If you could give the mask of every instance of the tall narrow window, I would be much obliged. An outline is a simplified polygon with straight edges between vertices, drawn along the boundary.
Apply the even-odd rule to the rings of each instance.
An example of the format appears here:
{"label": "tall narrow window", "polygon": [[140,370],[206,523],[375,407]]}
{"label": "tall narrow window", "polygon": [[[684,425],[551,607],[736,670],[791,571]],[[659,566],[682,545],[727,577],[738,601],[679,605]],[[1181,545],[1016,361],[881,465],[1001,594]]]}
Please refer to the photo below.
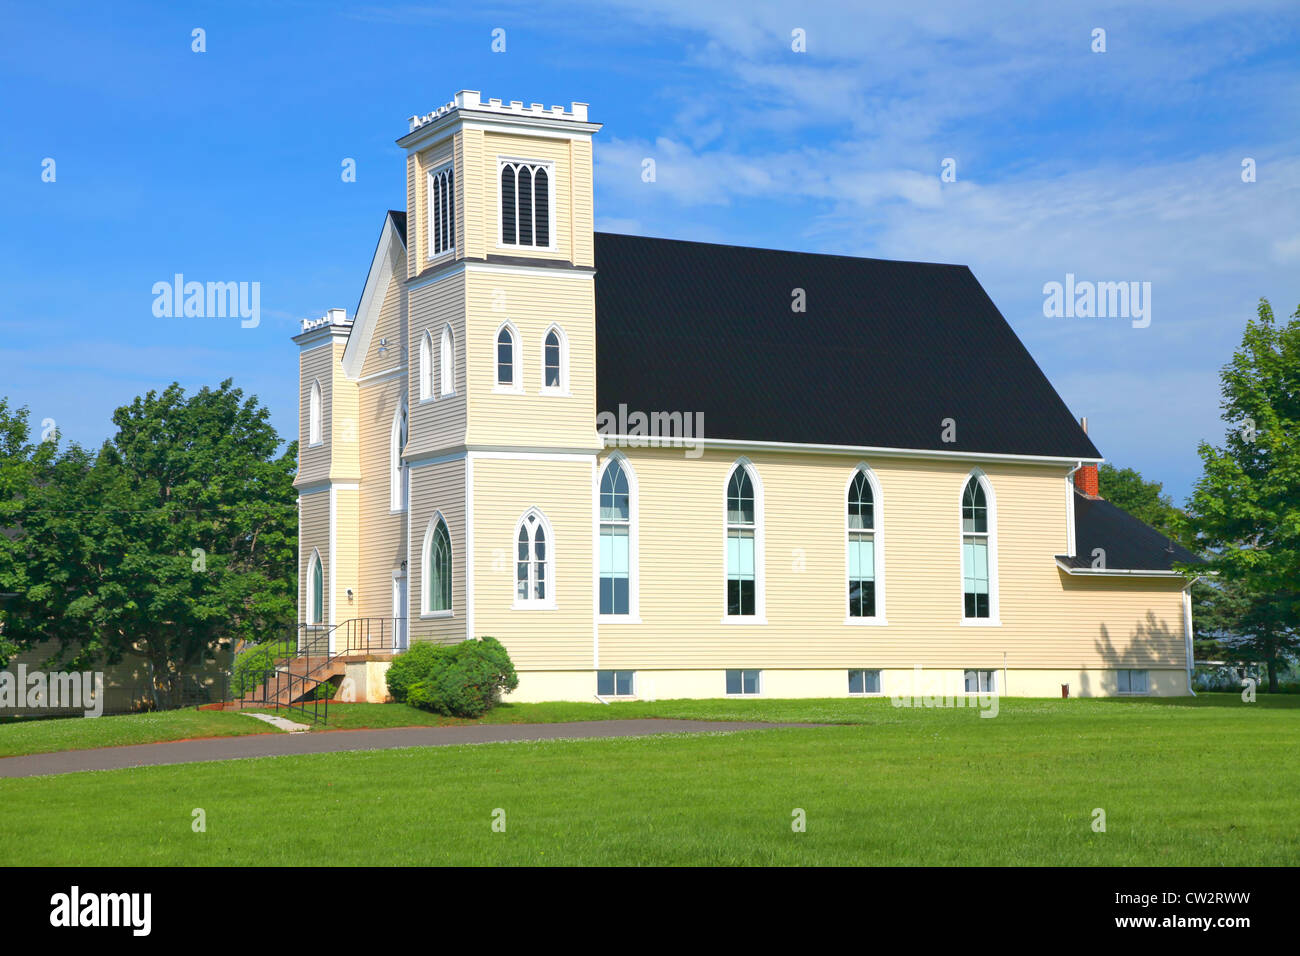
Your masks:
{"label": "tall narrow window", "polygon": [[500,166],[501,227],[501,244],[521,247],[550,248],[550,172],[546,164],[503,160]]}
{"label": "tall narrow window", "polygon": [[424,550],[424,572],[422,608],[424,613],[433,613],[450,611],[452,607],[452,556],[450,538],[445,521],[438,514],[431,522],[426,536]]}
{"label": "tall narrow window", "polygon": [[562,391],[566,385],[565,354],[564,342],[560,330],[556,327],[552,327],[546,334],[543,345],[543,387],[550,390]]}
{"label": "tall narrow window", "polygon": [[551,585],[553,557],[548,526],[543,516],[535,509],[529,511],[519,523],[516,533],[516,578],[515,601],[517,606],[552,606],[554,601]]}
{"label": "tall narrow window", "polygon": [[853,618],[871,618],[876,616],[876,556],[874,495],[866,473],[859,468],[855,474],[850,486],[847,503],[848,565],[848,594],[849,616]]}
{"label": "tall narrow window", "polygon": [[446,325],[441,335],[439,360],[440,382],[440,392],[444,397],[455,393],[455,360],[454,337],[451,327]]}
{"label": "tall narrow window", "polygon": [[310,391],[309,400],[309,445],[320,444],[323,440],[322,417],[322,391],[319,381],[313,381]]}
{"label": "tall narrow window", "polygon": [[990,544],[988,506],[985,490],[978,475],[971,477],[965,487],[962,503],[962,547],[964,614],[965,619],[990,619]]}
{"label": "tall narrow window", "polygon": [[431,334],[426,330],[421,339],[419,357],[419,399],[424,400],[433,397],[433,350]]}
{"label": "tall narrow window", "polygon": [[496,345],[497,353],[496,363],[497,371],[497,385],[503,387],[515,387],[517,382],[515,371],[515,337],[509,326],[502,326],[497,335]]}
{"label": "tall narrow window", "polygon": [[308,578],[306,624],[323,624],[324,595],[323,578],[323,570],[319,553],[314,551],[309,561]]}
{"label": "tall narrow window", "polygon": [[727,487],[726,528],[727,617],[755,616],[757,579],[756,556],[756,534],[757,530],[754,485],[745,464],[738,464],[732,471]]}
{"label": "tall narrow window", "polygon": [[408,469],[402,457],[407,442],[408,430],[408,416],[406,403],[403,399],[395,413],[390,433],[390,511],[402,511],[406,509],[408,494]]}
{"label": "tall narrow window", "polygon": [[428,178],[429,228],[428,258],[432,259],[453,251],[455,247],[455,227],[454,174],[452,166],[449,164],[429,172]]}
{"label": "tall narrow window", "polygon": [[620,460],[615,458],[610,460],[603,473],[600,486],[600,560],[599,613],[603,615],[630,615],[630,560],[631,500],[628,477]]}

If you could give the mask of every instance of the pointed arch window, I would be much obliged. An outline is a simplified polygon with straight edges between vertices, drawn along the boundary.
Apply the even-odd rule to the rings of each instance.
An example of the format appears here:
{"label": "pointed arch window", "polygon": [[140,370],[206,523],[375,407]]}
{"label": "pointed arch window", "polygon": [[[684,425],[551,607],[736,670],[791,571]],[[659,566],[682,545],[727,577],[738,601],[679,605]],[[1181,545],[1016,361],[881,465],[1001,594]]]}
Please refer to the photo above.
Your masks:
{"label": "pointed arch window", "polygon": [[409,470],[402,457],[408,439],[408,413],[406,401],[403,399],[396,410],[390,432],[390,510],[394,512],[406,510],[409,484]]}
{"label": "pointed arch window", "polygon": [[523,516],[516,529],[515,542],[515,606],[523,608],[554,607],[553,581],[554,553],[551,529],[543,514],[533,508]]}
{"label": "pointed arch window", "polygon": [[629,476],[630,468],[621,457],[615,456],[607,462],[601,475],[599,491],[600,544],[599,591],[599,614],[609,616],[631,616],[633,612],[633,520],[634,494]]}
{"label": "pointed arch window", "polygon": [[319,552],[314,550],[309,561],[308,571],[306,624],[316,625],[324,622],[324,593],[323,570]]}
{"label": "pointed arch window", "polygon": [[419,354],[419,400],[426,400],[433,397],[433,383],[434,379],[433,360],[433,347],[431,334],[426,330],[421,338]]}
{"label": "pointed arch window", "polygon": [[440,341],[439,356],[440,386],[440,395],[447,396],[455,393],[455,361],[454,334],[449,324],[443,330]]}
{"label": "pointed arch window", "polygon": [[317,445],[323,443],[323,408],[322,391],[319,379],[312,383],[309,396],[309,445]]}
{"label": "pointed arch window", "polygon": [[860,469],[855,472],[850,484],[847,501],[848,567],[848,597],[850,618],[875,618],[877,614],[875,493],[866,472]]}
{"label": "pointed arch window", "polygon": [[551,247],[551,190],[550,185],[553,174],[552,164],[523,161],[501,160],[499,164],[501,227],[500,244],[507,246],[545,249]]}
{"label": "pointed arch window", "polygon": [[421,604],[423,613],[433,614],[452,611],[452,553],[449,533],[444,519],[438,513],[431,521],[425,537],[423,552],[424,573]]}
{"label": "pointed arch window", "polygon": [[761,618],[761,500],[755,474],[747,462],[740,462],[731,470],[726,489],[726,618]]}
{"label": "pointed arch window", "polygon": [[970,476],[964,487],[961,504],[963,600],[963,619],[968,622],[985,623],[997,623],[996,552],[996,535],[995,512],[992,491],[983,475],[978,473]]}
{"label": "pointed arch window", "polygon": [[455,221],[454,173],[452,164],[448,163],[429,172],[428,177],[429,230],[427,258],[432,259],[453,252],[455,248]]}
{"label": "pointed arch window", "polygon": [[548,329],[543,342],[543,374],[542,387],[544,391],[563,393],[568,390],[567,338],[562,328],[556,325]]}
{"label": "pointed arch window", "polygon": [[518,371],[518,352],[515,332],[509,324],[504,324],[498,331],[496,341],[496,381],[498,389],[518,389],[520,382]]}

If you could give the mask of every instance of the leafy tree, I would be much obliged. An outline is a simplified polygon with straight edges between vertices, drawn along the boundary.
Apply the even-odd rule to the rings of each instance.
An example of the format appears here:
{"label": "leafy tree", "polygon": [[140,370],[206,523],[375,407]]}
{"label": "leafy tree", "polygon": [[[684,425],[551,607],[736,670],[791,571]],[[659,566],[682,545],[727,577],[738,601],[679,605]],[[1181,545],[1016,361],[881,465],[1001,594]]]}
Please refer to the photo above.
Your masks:
{"label": "leafy tree", "polygon": [[1300,649],[1300,308],[1283,326],[1276,323],[1269,301],[1261,298],[1256,318],[1248,322],[1240,345],[1221,372],[1223,417],[1229,428],[1222,446],[1199,445],[1204,470],[1189,501],[1189,520],[1198,546],[1234,603],[1240,640],[1233,645],[1241,656],[1265,663],[1271,691],[1277,691],[1277,673]]}
{"label": "leafy tree", "polygon": [[178,706],[195,672],[242,639],[256,641],[283,634],[295,619],[297,522],[293,482],[297,442],[283,449],[265,408],[226,380],[217,389],[203,388],[188,399],[179,384],[139,397],[113,414],[118,433],[94,455],[74,445],[58,455],[47,442],[29,456],[30,481],[16,508],[19,531],[11,543],[11,559],[0,567],[0,589],[19,593],[10,603],[6,630],[11,641],[26,645],[53,638],[73,666],[141,657],[151,672],[155,706]]}
{"label": "leafy tree", "polygon": [[1118,468],[1108,463],[1102,463],[1098,470],[1100,496],[1169,537],[1177,538],[1181,532],[1182,513],[1173,504],[1160,482],[1146,480],[1139,472],[1131,468]]}

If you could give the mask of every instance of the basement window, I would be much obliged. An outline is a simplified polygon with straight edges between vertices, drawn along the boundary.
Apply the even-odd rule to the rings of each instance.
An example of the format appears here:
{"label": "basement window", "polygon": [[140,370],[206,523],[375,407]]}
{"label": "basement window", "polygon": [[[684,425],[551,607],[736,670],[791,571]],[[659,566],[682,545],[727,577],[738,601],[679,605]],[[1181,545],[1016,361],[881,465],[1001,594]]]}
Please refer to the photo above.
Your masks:
{"label": "basement window", "polygon": [[634,670],[602,670],[597,672],[597,695],[603,697],[625,697],[634,695]]}
{"label": "basement window", "polygon": [[985,694],[996,693],[996,670],[965,670],[965,693],[981,693]]}
{"label": "basement window", "polygon": [[848,670],[849,695],[876,695],[880,693],[880,670],[875,670]]}
{"label": "basement window", "polygon": [[1118,694],[1146,695],[1149,691],[1148,670],[1121,669],[1117,671],[1118,683]]}
{"label": "basement window", "polygon": [[737,669],[728,669],[726,673],[726,695],[758,695],[760,691],[760,679],[761,671],[756,669],[741,670]]}

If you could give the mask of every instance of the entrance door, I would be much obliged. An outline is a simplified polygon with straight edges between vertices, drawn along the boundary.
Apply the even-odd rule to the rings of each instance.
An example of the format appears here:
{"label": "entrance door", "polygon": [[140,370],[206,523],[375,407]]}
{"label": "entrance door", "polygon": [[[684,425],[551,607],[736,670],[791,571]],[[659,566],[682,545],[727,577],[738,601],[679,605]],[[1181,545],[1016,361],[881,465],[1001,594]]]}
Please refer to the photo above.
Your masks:
{"label": "entrance door", "polygon": [[393,577],[393,619],[394,647],[398,650],[405,650],[408,642],[407,623],[407,576],[402,573]]}

